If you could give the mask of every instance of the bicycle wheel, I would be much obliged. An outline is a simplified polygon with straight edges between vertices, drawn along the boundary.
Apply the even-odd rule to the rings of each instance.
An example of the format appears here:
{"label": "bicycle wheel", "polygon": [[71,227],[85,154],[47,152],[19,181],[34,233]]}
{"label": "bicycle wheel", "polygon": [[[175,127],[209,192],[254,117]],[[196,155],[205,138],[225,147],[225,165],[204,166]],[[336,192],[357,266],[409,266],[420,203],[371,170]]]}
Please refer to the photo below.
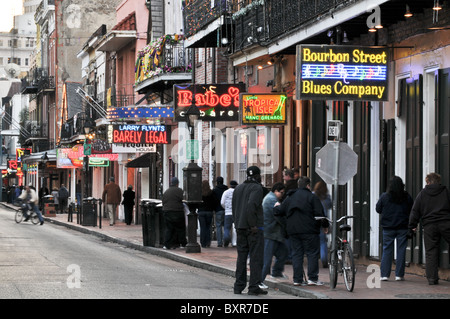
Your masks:
{"label": "bicycle wheel", "polygon": [[23,218],[23,214],[21,210],[18,210],[15,215],[15,219],[16,223],[18,223],[22,222]]}
{"label": "bicycle wheel", "polygon": [[353,253],[351,248],[349,244],[345,242],[343,250],[343,273],[345,285],[348,291],[351,292],[353,291],[355,282],[355,275],[356,271],[354,261]]}
{"label": "bicycle wheel", "polygon": [[337,251],[334,251],[330,252],[330,261],[329,265],[330,279],[330,288],[333,289],[336,287],[337,283],[337,266],[338,264]]}
{"label": "bicycle wheel", "polygon": [[40,222],[39,219],[38,215],[37,214],[33,212],[31,216],[31,222],[36,225]]}

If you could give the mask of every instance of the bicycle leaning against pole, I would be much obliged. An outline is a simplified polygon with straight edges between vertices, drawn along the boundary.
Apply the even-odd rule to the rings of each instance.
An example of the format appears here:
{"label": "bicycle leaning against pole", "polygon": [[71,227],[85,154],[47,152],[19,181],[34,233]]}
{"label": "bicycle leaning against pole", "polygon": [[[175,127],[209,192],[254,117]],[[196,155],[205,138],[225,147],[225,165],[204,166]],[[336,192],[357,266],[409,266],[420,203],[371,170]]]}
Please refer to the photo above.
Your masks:
{"label": "bicycle leaning against pole", "polygon": [[[352,249],[347,239],[347,233],[351,230],[351,226],[347,224],[343,224],[339,226],[339,231],[342,235],[336,234],[331,235],[335,236],[336,244],[336,249],[330,251],[330,261],[329,265],[330,277],[330,288],[333,289],[337,286],[337,277],[338,273],[343,275],[345,285],[348,291],[352,292],[354,288],[356,271]],[[343,216],[336,221],[337,224],[346,219],[353,218],[353,216]],[[317,220],[326,219],[331,223],[332,221],[326,217],[316,217]]]}

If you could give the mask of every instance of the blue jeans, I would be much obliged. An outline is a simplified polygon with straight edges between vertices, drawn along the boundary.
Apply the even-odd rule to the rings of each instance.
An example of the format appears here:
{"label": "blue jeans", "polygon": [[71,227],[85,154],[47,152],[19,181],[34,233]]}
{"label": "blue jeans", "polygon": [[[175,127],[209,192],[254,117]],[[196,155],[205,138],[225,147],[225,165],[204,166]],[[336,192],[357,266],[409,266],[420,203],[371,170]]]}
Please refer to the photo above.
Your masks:
{"label": "blue jeans", "polygon": [[223,236],[224,246],[226,247],[228,246],[232,239],[232,231],[233,219],[232,215],[225,215],[224,222],[224,238]]}
{"label": "blue jeans", "polygon": [[[43,218],[41,212],[40,213],[39,209],[38,205],[37,205],[33,203],[28,204],[30,205],[32,210],[36,213],[38,217],[40,222],[43,222]],[[28,218],[28,214],[27,213],[25,217]]]}
{"label": "blue jeans", "polygon": [[284,242],[280,242],[275,240],[269,239],[264,239],[264,260],[262,274],[262,281],[263,283],[267,275],[271,272],[272,258],[274,256],[276,257],[275,262],[272,269],[272,276],[277,277],[281,277],[284,270],[285,263],[288,255],[288,251],[287,247]]}
{"label": "blue jeans", "polygon": [[209,247],[211,243],[211,228],[213,216],[213,212],[211,211],[198,211],[198,218],[200,226],[200,243],[202,247]]}
{"label": "blue jeans", "polygon": [[223,231],[224,221],[225,211],[216,211],[215,214],[215,221],[216,229],[217,243],[219,247],[223,246]]}
{"label": "blue jeans", "polygon": [[397,250],[396,266],[395,273],[397,277],[403,277],[405,270],[405,260],[407,244],[407,229],[401,229],[397,230],[393,229],[383,229],[383,251],[381,263],[381,277],[389,277],[391,271],[392,261],[394,253],[394,240],[397,240],[396,246]]}
{"label": "blue jeans", "polygon": [[322,264],[325,268],[326,265],[328,265],[328,248],[327,243],[328,239],[322,228],[321,227],[320,234],[320,257]]}
{"label": "blue jeans", "polygon": [[299,283],[303,282],[303,259],[305,254],[307,257],[307,261],[308,265],[307,269],[308,279],[313,281],[317,281],[319,272],[318,260],[320,255],[320,239],[318,234],[294,234],[290,235],[292,254],[292,258],[294,277],[294,282]]}

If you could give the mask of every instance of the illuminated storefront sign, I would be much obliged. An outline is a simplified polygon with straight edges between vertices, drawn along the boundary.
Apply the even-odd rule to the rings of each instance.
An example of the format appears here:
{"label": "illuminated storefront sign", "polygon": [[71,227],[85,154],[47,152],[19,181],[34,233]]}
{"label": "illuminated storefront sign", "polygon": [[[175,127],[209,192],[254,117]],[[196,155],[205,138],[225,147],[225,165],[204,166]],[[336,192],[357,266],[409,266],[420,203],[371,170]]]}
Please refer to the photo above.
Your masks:
{"label": "illuminated storefront sign", "polygon": [[299,45],[297,48],[297,76],[296,99],[347,100],[388,101],[388,53],[387,48],[346,46],[308,45]]}
{"label": "illuminated storefront sign", "polygon": [[281,125],[286,124],[286,101],[287,97],[286,94],[276,94],[278,93],[270,94],[252,94],[244,93],[240,95],[241,106],[240,104],[241,124],[245,125],[255,124],[260,125]]}
{"label": "illuminated storefront sign", "polygon": [[133,125],[114,125],[110,126],[108,134],[109,142],[112,143],[137,144],[169,144],[171,141],[170,126],[160,125]]}
{"label": "illuminated storefront sign", "polygon": [[178,121],[185,121],[185,113],[190,106],[195,102],[195,106],[200,109],[200,119],[206,121],[239,121],[239,94],[245,91],[245,84],[209,84],[201,85],[183,84],[181,85],[174,85],[174,93],[175,119]]}
{"label": "illuminated storefront sign", "polygon": [[[57,158],[56,162],[57,164],[57,168],[83,168],[83,158],[85,157],[83,147],[84,146],[80,144],[71,148],[57,148]],[[96,159],[101,158],[106,161],[110,162],[111,161],[118,161],[118,154],[113,153],[100,154],[90,155],[87,157]]]}

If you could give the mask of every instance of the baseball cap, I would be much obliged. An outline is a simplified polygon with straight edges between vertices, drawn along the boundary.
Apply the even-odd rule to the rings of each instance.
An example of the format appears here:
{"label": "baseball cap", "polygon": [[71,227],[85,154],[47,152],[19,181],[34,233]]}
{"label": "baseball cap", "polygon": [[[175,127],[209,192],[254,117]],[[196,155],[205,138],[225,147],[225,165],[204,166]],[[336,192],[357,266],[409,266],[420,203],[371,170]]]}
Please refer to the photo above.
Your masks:
{"label": "baseball cap", "polygon": [[247,168],[247,176],[251,176],[260,175],[260,169],[256,166],[251,166]]}

